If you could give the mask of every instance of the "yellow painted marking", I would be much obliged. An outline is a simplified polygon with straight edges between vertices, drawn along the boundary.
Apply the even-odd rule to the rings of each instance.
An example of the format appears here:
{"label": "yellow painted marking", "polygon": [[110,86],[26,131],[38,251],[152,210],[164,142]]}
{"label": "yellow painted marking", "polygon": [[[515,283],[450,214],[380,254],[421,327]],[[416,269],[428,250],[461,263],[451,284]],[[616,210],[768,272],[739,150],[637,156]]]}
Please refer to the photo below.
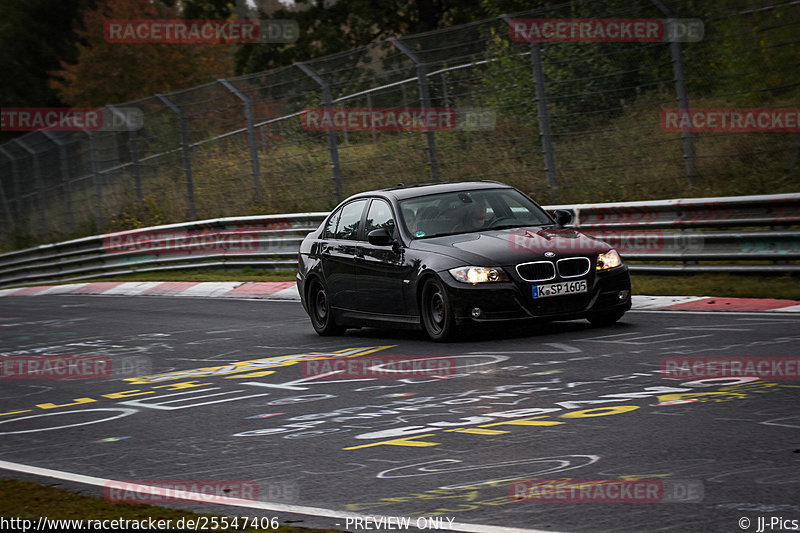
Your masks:
{"label": "yellow painted marking", "polygon": [[491,427],[501,425],[512,425],[535,426],[551,426],[563,424],[565,422],[538,420],[548,416],[536,416],[538,417],[533,417],[517,419],[482,425],[478,427]]}
{"label": "yellow painted marking", "polygon": [[163,388],[166,390],[178,390],[205,386],[213,384],[208,382],[204,383],[200,383],[189,381],[190,382],[184,382],[164,385],[156,386],[152,388]]}
{"label": "yellow painted marking", "polygon": [[129,398],[128,397],[151,394],[155,393],[155,391],[143,391],[143,392],[138,389],[134,389],[132,390],[119,392],[117,393],[105,394],[101,396],[112,399]]}
{"label": "yellow painted marking", "polygon": [[639,406],[615,406],[611,407],[603,407],[570,412],[560,415],[561,418],[581,418],[606,416],[624,413],[639,409]]}
{"label": "yellow painted marking", "polygon": [[444,430],[450,432],[454,432],[471,434],[490,435],[495,435],[499,434],[510,433],[508,431],[496,430],[483,429],[477,428],[459,428],[455,429]]}
{"label": "yellow painted marking", "polygon": [[379,346],[356,348],[347,348],[331,352],[309,352],[236,362],[220,366],[199,368],[131,378],[127,378],[124,380],[134,384],[147,384],[163,381],[195,377],[196,378],[206,378],[219,376],[230,377],[247,377],[245,376],[229,376],[235,374],[254,371],[261,372],[267,368],[283,367],[297,364],[303,361],[313,360],[336,359],[338,354],[354,353],[341,357],[348,358],[359,357],[397,346],[397,345]]}
{"label": "yellow painted marking", "polygon": [[747,397],[747,395],[743,393],[729,392],[711,392],[703,393],[691,392],[693,393],[674,394],[662,395],[657,397],[657,403],[649,405],[654,406],[660,403],[691,399],[697,399],[701,397],[705,398],[714,397],[718,398],[722,396],[727,397],[732,397],[736,399],[742,399]]}
{"label": "yellow painted marking", "polygon": [[377,446],[384,445],[416,447],[425,447],[438,445],[441,443],[425,442],[418,442],[411,439],[414,439],[432,436],[435,434],[431,433],[429,434],[425,434],[390,440],[377,442],[361,445],[343,448],[345,450],[352,450]]}
{"label": "yellow painted marking", "polygon": [[270,375],[276,372],[273,370],[269,370],[267,371],[257,372],[245,374],[239,374],[231,376],[226,376],[225,380],[226,379],[234,379],[249,378],[262,377]]}
{"label": "yellow painted marking", "polygon": [[36,404],[36,408],[37,407],[44,409],[49,409],[79,405],[95,402],[98,400],[86,397],[74,399],[73,403],[70,403],[58,405],[53,403]]}

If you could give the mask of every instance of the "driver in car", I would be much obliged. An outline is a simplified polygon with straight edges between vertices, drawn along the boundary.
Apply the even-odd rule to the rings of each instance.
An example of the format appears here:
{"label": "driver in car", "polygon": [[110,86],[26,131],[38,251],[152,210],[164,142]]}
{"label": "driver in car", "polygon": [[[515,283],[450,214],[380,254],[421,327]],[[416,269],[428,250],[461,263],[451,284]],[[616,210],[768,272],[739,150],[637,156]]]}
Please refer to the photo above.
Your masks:
{"label": "driver in car", "polygon": [[463,225],[467,231],[472,231],[484,228],[486,227],[489,218],[487,215],[487,207],[484,200],[479,200],[468,206],[463,219]]}

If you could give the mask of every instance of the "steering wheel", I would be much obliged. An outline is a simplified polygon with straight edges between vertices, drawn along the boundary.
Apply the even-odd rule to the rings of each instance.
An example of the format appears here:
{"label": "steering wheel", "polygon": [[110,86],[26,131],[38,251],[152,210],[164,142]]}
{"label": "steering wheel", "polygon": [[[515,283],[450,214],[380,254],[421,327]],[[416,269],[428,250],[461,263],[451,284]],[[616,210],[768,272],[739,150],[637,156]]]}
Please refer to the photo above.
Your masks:
{"label": "steering wheel", "polygon": [[492,221],[485,227],[490,228],[494,227],[497,223],[503,220],[516,220],[512,217],[506,216],[501,216],[492,220]]}

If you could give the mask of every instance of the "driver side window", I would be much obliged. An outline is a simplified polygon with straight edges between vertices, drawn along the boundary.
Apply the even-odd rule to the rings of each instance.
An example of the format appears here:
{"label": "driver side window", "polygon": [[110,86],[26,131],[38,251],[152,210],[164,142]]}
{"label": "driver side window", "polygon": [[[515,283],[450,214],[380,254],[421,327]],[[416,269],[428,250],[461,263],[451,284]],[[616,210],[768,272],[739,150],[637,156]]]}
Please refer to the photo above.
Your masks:
{"label": "driver side window", "polygon": [[365,223],[365,237],[373,230],[381,228],[385,228],[388,232],[390,236],[395,237],[395,222],[393,218],[391,208],[386,201],[378,199],[373,199],[368,212]]}

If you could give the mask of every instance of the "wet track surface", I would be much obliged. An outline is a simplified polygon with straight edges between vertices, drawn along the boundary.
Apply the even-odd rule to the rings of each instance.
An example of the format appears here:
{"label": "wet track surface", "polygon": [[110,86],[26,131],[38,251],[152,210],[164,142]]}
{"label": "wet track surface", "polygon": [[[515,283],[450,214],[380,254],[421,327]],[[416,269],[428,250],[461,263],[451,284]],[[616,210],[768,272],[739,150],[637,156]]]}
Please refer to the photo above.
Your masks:
{"label": "wet track surface", "polygon": [[[113,374],[105,379],[0,379],[0,460],[111,480],[246,480],[259,485],[258,500],[276,503],[274,510],[184,504],[179,507],[250,516],[274,516],[298,526],[344,528],[346,519],[308,514],[297,505],[337,512],[400,517],[437,517],[463,524],[517,528],[559,531],[740,531],[739,518],[748,517],[754,532],[758,517],[800,518],[800,381],[662,379],[659,366],[664,357],[691,356],[790,357],[800,353],[800,317],[786,314],[631,312],[616,326],[594,329],[585,321],[557,323],[528,329],[484,332],[457,343],[435,344],[418,333],[365,329],[330,338],[317,337],[299,303],[138,297],[45,296],[34,299],[7,296],[0,305],[0,345],[4,355],[101,355],[112,362]],[[551,480],[660,479],[664,490],[659,502],[591,503],[513,501],[509,491],[513,479]],[[329,370],[320,358],[396,357],[447,363],[447,371],[427,376],[310,376],[308,372]],[[101,488],[61,479],[57,484],[89,494],[103,495]],[[45,478],[0,469],[0,475],[53,483]]]}

